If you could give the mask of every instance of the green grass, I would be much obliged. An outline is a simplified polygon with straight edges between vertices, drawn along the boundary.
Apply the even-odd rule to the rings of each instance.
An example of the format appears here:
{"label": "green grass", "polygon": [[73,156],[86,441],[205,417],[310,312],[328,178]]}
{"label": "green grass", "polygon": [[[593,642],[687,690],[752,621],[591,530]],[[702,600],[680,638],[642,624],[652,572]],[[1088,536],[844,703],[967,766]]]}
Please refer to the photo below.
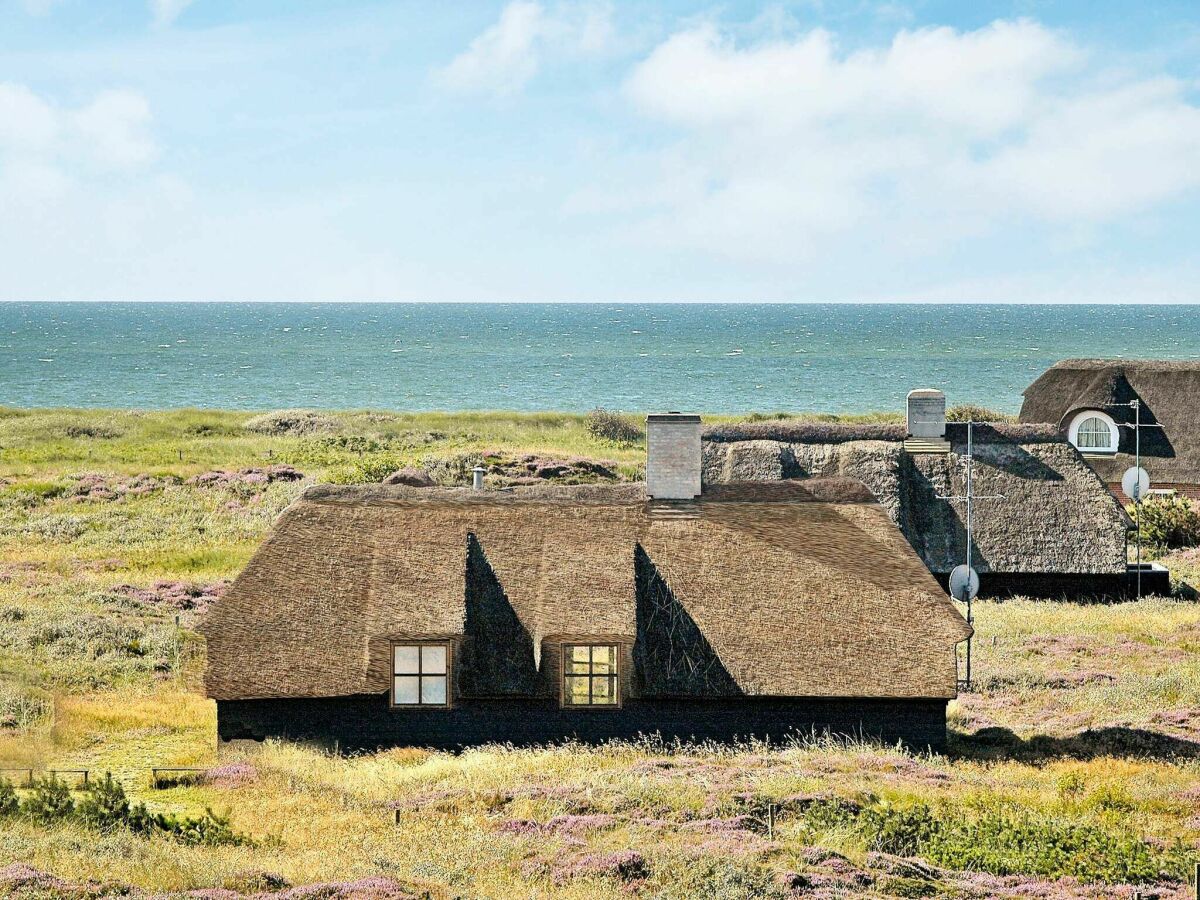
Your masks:
{"label": "green grass", "polygon": [[[264,871],[293,884],[380,876],[439,897],[657,897],[782,897],[803,881],[860,896],[1002,896],[1006,883],[985,881],[978,869],[1054,892],[1053,879],[1070,874],[1099,884],[1127,880],[1178,886],[1200,839],[1200,606],[1166,598],[1108,606],[1023,601],[977,603],[976,673],[980,688],[951,703],[952,747],[948,756],[916,756],[891,748],[827,741],[766,746],[673,748],[644,743],[514,750],[495,746],[454,755],[406,749],[345,758],[300,746],[273,743],[220,760],[247,763],[254,773],[240,784],[198,783],[151,791],[150,766],[209,766],[216,763],[214,707],[198,693],[204,647],[193,631],[198,614],[137,593],[165,580],[205,586],[236,576],[277,514],[308,482],[388,463],[434,463],[489,451],[608,459],[627,477],[637,474],[645,447],[597,441],[574,415],[336,413],[327,432],[273,437],[244,429],[252,414],[188,410],[158,413],[0,409],[0,765],[113,771],[133,800],[178,817],[228,809],[233,829],[254,839],[246,846],[191,846],[170,838],[11,818],[0,824],[0,868],[18,860],[76,882],[92,879],[166,892],[202,887],[261,885]],[[303,482],[212,489],[179,483],[198,472],[287,462],[306,473]],[[151,474],[166,480],[149,493],[110,500],[80,499],[72,493],[84,471],[111,477]],[[603,863],[628,849],[640,854],[634,887]],[[1192,552],[1166,558],[1181,577],[1200,570]],[[886,854],[917,855],[933,865],[928,871],[907,869]],[[771,836],[761,820],[768,803],[781,811]]]}

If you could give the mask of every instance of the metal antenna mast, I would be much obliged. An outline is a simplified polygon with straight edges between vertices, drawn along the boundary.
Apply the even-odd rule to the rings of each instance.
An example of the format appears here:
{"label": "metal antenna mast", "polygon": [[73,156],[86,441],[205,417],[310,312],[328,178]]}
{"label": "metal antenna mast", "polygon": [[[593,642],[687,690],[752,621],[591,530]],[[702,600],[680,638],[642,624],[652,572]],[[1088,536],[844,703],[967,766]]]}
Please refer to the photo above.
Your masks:
{"label": "metal antenna mast", "polygon": [[1137,599],[1141,600],[1142,588],[1141,505],[1144,494],[1149,490],[1150,484],[1149,475],[1141,468],[1140,457],[1140,428],[1145,427],[1163,427],[1157,423],[1147,423],[1143,425],[1140,421],[1141,400],[1135,399],[1126,403],[1107,404],[1112,407],[1127,406],[1134,410],[1135,421],[1132,426],[1127,423],[1119,423],[1119,427],[1133,428],[1135,435],[1135,466],[1124,473],[1122,480],[1122,490],[1134,500],[1136,524],[1136,582]]}
{"label": "metal antenna mast", "polygon": [[[973,429],[975,424],[972,420],[967,422],[967,452],[965,462],[965,496],[938,496],[938,499],[954,502],[965,501],[966,505],[965,527],[966,537],[966,565],[957,567],[951,574],[949,584],[951,596],[965,603],[967,608],[966,621],[973,629],[973,600],[979,589],[979,578],[972,566],[973,505],[975,500],[988,500],[1005,499],[1003,495],[975,496],[973,484]],[[972,636],[967,640],[966,655],[965,688],[970,691],[972,684]]]}

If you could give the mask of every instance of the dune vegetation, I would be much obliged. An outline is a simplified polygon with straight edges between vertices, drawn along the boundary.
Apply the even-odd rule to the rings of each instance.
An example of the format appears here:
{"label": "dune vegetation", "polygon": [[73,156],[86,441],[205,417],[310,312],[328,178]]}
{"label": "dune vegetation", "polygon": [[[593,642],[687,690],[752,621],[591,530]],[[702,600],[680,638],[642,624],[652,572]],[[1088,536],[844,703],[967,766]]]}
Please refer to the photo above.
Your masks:
{"label": "dune vegetation", "polygon": [[[254,550],[277,514],[312,481],[378,481],[394,470],[418,465],[443,483],[462,482],[479,462],[495,483],[637,479],[646,453],[636,420],[612,416],[287,411],[263,415],[210,411],[140,412],[0,409],[0,769],[0,897],[174,896],[409,897],[1018,897],[1191,897],[1200,831],[1200,605],[1178,597],[1106,605],[1017,600],[976,604],[976,687],[951,704],[951,747],[943,756],[810,735],[776,746],[665,746],[653,739],[598,747],[478,748],[456,755],[407,748],[353,757],[281,742],[217,751],[214,706],[199,694],[204,650],[194,628]],[[1180,549],[1164,557],[1182,580],[1200,576],[1200,551]]]}

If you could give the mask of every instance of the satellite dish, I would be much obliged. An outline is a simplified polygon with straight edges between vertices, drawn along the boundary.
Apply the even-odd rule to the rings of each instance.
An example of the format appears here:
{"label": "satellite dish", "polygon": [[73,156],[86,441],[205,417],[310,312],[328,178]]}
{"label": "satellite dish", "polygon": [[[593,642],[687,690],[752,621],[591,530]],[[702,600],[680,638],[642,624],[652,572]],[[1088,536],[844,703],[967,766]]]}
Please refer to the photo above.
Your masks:
{"label": "satellite dish", "polygon": [[1150,488],[1150,478],[1145,469],[1138,467],[1129,467],[1122,477],[1122,489],[1126,496],[1137,502],[1146,496]]}
{"label": "satellite dish", "polygon": [[958,565],[951,573],[949,579],[949,588],[951,596],[955,599],[964,601],[975,598],[978,594],[980,583],[978,574],[973,568],[966,565]]}

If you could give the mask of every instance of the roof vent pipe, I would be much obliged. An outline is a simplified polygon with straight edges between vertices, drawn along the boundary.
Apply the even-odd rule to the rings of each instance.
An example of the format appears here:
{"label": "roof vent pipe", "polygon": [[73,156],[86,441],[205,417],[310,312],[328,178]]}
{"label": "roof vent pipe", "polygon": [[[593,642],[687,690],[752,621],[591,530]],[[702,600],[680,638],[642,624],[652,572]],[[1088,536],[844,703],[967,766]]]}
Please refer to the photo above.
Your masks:
{"label": "roof vent pipe", "polygon": [[474,491],[482,491],[484,488],[484,481],[483,481],[486,470],[482,465],[477,465],[472,469],[473,481],[472,486]]}
{"label": "roof vent pipe", "polygon": [[701,495],[702,450],[701,445],[701,420],[699,416],[672,412],[647,416],[647,444],[648,448],[646,490],[650,498],[661,499],[689,500]]}

